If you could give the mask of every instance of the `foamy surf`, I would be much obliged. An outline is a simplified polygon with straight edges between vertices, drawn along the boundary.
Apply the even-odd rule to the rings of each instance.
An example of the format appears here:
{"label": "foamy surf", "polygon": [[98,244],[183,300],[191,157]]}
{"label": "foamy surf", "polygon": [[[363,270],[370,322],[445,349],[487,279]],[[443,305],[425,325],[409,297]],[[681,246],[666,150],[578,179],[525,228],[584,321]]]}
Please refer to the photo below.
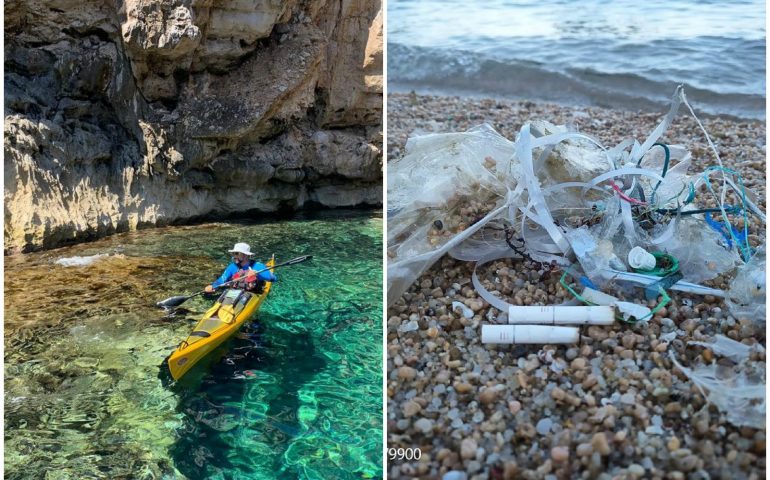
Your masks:
{"label": "foamy surf", "polygon": [[[497,97],[521,100],[542,101],[566,105],[596,106],[628,110],[659,111],[665,108],[670,100],[670,93],[680,82],[684,85],[690,98],[698,107],[699,113],[761,120],[765,118],[765,95],[751,92],[750,88],[730,88],[693,79],[677,82],[673,76],[656,75],[647,71],[619,71],[610,73],[592,68],[576,68],[550,63],[543,63],[511,58],[491,58],[486,55],[464,50],[451,50],[429,47],[419,47],[391,44],[389,48],[389,63],[388,70],[390,91],[406,93],[412,90],[425,94]],[[763,86],[756,91],[765,91]]]}
{"label": "foamy surf", "polygon": [[90,265],[105,258],[109,256],[108,254],[95,254],[97,255],[85,256],[80,256],[66,257],[58,259],[53,263],[67,267],[82,267]]}

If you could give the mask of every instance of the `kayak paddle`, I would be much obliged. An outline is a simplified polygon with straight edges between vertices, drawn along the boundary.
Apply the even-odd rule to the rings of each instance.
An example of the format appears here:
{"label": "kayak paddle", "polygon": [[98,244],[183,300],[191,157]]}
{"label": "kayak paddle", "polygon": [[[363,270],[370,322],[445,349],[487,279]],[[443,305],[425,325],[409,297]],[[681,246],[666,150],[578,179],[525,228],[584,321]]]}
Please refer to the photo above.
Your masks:
{"label": "kayak paddle", "polygon": [[[172,308],[180,305],[190,299],[199,295],[207,293],[205,290],[186,296],[173,296],[156,303],[157,306],[164,308]],[[313,258],[313,255],[304,255],[282,263],[256,271],[255,274],[256,275],[265,271],[279,267],[298,264]],[[233,283],[241,279],[235,279],[224,283],[216,288],[221,288]]]}

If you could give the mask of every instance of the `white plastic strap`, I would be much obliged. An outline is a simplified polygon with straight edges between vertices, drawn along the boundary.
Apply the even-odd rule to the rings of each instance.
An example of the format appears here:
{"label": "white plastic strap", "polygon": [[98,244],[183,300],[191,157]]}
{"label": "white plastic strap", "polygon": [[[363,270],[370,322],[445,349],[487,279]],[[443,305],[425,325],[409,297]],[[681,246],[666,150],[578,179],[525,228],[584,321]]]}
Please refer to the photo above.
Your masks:
{"label": "white plastic strap", "polygon": [[626,201],[621,201],[621,214],[624,226],[625,236],[629,243],[629,245],[636,245],[636,233],[632,216],[631,207],[630,203]]}
{"label": "white plastic strap", "polygon": [[683,86],[679,85],[676,89],[672,99],[671,107],[668,113],[661,122],[641,146],[634,145],[630,155],[630,161],[635,164],[642,158],[658,139],[668,128],[676,115],[680,105],[684,99],[686,104],[683,91]]}
{"label": "white plastic strap", "polygon": [[477,270],[479,266],[494,261],[506,258],[517,258],[517,255],[513,252],[508,253],[510,254],[504,256],[494,255],[485,256],[478,261],[474,267],[472,275],[472,283],[476,291],[487,303],[501,311],[506,312],[511,305],[510,304],[495,296],[482,285],[477,275]]}
{"label": "white plastic strap", "polygon": [[590,185],[597,185],[606,180],[625,175],[639,175],[648,176],[660,181],[664,181],[664,178],[658,174],[650,170],[636,167],[624,167],[610,171],[596,177],[589,182]]}
{"label": "white plastic strap", "polygon": [[[494,254],[485,256],[479,259],[474,268],[472,275],[472,283],[476,291],[481,297],[483,299],[492,306],[503,312],[509,312],[510,307],[515,307],[515,305],[508,303],[496,296],[483,286],[478,277],[477,272],[478,268],[481,266],[494,261],[506,258],[520,258],[512,251],[506,255],[500,255]],[[567,262],[567,260],[560,257],[563,262]],[[562,305],[565,305],[569,302],[566,302]]]}
{"label": "white plastic strap", "polygon": [[552,217],[548,209],[540,187],[538,178],[534,174],[532,159],[532,139],[529,130],[529,124],[525,124],[520,131],[519,139],[517,143],[517,155],[524,169],[530,202],[534,207],[535,211],[539,217],[538,223],[547,231],[555,243],[560,249],[564,253],[568,251],[569,245],[561,232],[555,228]]}

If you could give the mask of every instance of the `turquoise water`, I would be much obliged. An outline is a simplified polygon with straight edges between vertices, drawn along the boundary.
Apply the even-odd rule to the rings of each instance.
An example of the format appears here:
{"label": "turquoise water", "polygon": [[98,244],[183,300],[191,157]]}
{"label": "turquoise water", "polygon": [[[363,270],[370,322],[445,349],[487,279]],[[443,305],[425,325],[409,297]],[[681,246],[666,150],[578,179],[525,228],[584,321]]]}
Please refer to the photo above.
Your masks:
{"label": "turquoise water", "polygon": [[[70,248],[6,259],[6,334],[5,338],[6,478],[40,478],[49,465],[57,465],[56,478],[112,478],[123,474],[135,478],[379,478],[382,474],[382,220],[378,213],[339,212],[270,223],[223,223],[142,231]],[[184,304],[185,310],[167,317],[152,304],[167,296],[192,293],[218,276],[230,260],[226,251],[237,241],[247,241],[262,261],[274,253],[278,263],[305,254],[315,255],[311,261],[277,270],[278,279],[255,320],[180,382],[171,382],[163,360],[187,334],[211,301],[198,297]],[[53,263],[58,259],[105,254],[89,266],[64,267]],[[22,305],[31,283],[45,299],[34,312]]]}

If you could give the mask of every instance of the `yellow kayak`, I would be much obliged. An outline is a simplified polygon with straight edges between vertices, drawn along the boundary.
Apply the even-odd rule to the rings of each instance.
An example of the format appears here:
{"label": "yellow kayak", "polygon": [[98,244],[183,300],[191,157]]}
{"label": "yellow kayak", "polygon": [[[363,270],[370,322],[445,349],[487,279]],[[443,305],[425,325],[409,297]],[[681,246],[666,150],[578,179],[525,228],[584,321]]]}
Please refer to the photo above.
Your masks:
{"label": "yellow kayak", "polygon": [[[190,370],[194,365],[237,332],[246,321],[254,316],[269,293],[272,282],[266,282],[260,294],[233,288],[228,289],[220,296],[215,304],[207,311],[191,333],[168,359],[168,364],[172,377],[177,380]],[[275,262],[273,257],[266,265],[272,272]]]}

